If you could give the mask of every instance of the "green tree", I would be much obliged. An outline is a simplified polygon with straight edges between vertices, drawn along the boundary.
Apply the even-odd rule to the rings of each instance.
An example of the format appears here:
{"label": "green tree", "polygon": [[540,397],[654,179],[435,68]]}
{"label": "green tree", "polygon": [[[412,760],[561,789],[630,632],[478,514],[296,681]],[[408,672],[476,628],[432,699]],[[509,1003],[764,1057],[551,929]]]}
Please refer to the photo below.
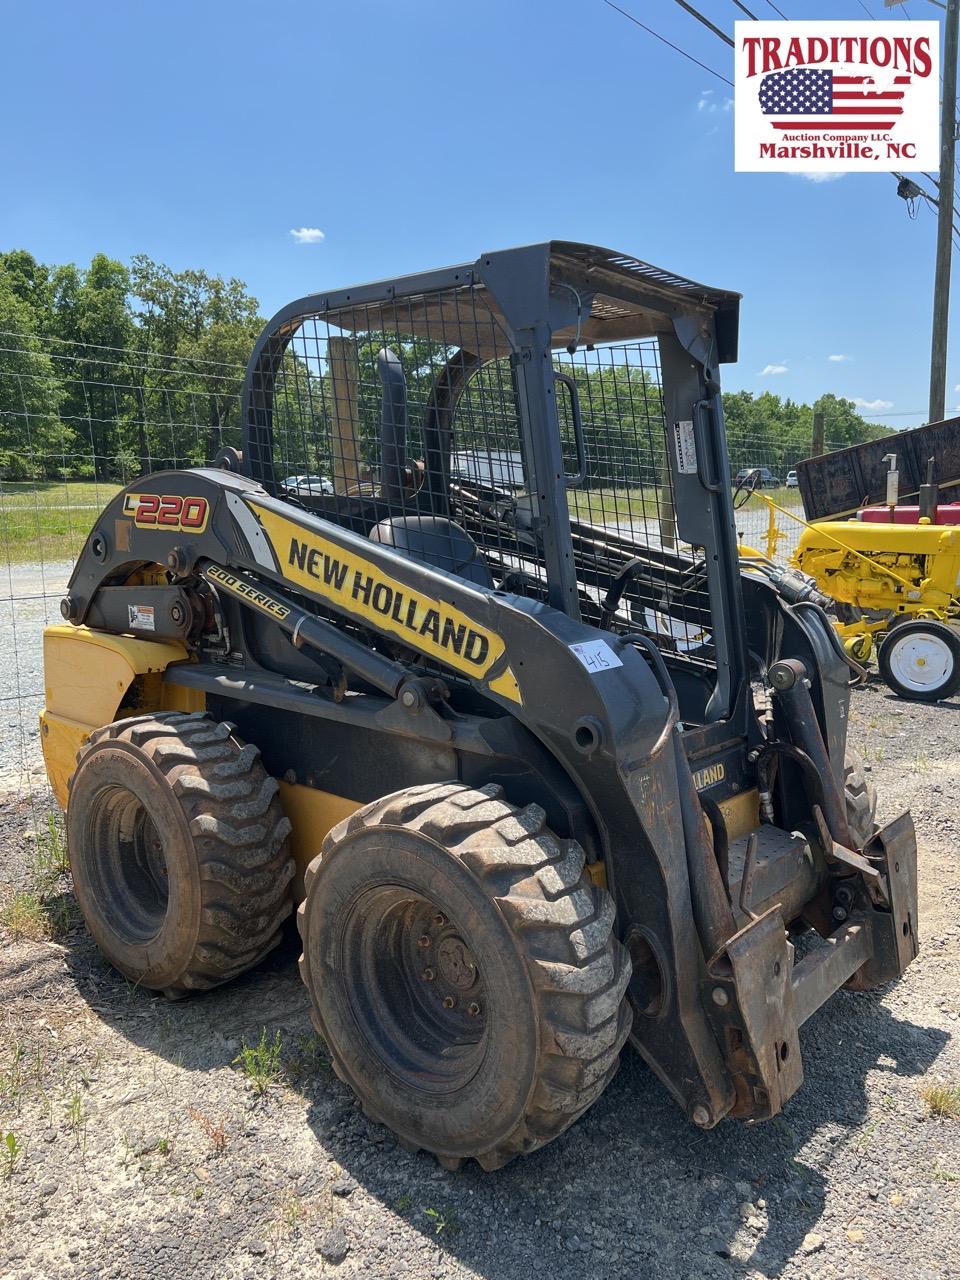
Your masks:
{"label": "green tree", "polygon": [[138,254],[131,261],[131,297],[135,322],[135,345],[142,354],[136,387],[152,425],[148,442],[153,461],[161,458],[172,464],[208,461],[224,443],[241,444],[240,397],[244,367],[262,324],[256,299],[249,295],[243,282],[235,278],[225,279],[194,269],[178,272]]}
{"label": "green tree", "polygon": [[85,271],[71,264],[54,269],[51,278],[53,324],[61,341],[53,352],[60,367],[65,392],[62,414],[73,435],[79,471],[91,472],[99,479],[117,476],[117,459],[131,455],[138,442],[136,436],[139,419],[130,387],[129,353],[134,337],[134,325],[126,302],[131,280],[124,264],[98,253]]}
{"label": "green tree", "polygon": [[10,293],[28,307],[31,318],[30,332],[43,336],[51,334],[55,329],[51,307],[52,293],[49,268],[40,263],[27,250],[18,249],[0,254],[0,273]]}
{"label": "green tree", "polygon": [[36,332],[36,316],[24,294],[12,287],[5,274],[0,272],[0,475],[8,479],[39,478],[58,474],[67,458],[68,435],[59,418],[62,391],[58,375],[47,349]]}

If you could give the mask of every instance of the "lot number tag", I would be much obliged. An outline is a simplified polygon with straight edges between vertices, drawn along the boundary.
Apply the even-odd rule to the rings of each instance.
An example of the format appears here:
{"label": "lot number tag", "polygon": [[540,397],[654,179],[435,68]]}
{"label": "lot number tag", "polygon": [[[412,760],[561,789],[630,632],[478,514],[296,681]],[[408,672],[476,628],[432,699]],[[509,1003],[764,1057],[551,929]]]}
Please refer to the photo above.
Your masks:
{"label": "lot number tag", "polygon": [[610,645],[605,640],[595,640],[569,645],[570,649],[587,671],[593,674],[623,666],[622,662]]}

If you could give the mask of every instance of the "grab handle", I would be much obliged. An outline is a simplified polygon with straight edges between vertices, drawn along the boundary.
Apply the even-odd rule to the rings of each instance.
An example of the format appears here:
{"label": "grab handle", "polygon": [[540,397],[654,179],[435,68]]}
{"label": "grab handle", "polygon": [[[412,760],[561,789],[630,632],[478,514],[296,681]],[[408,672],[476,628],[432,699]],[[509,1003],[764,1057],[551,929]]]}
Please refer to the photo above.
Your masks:
{"label": "grab handle", "polygon": [[565,373],[554,370],[555,379],[563,383],[567,388],[570,399],[571,411],[577,455],[578,471],[572,475],[565,474],[564,478],[566,487],[571,488],[581,486],[586,478],[587,470],[586,447],[577,386],[573,377]]}

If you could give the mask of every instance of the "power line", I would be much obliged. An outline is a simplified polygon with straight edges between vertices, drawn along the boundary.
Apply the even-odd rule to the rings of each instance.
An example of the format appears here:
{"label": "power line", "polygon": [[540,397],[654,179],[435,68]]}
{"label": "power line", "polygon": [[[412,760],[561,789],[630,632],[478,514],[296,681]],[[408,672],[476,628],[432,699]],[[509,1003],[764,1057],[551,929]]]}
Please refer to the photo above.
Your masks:
{"label": "power line", "polygon": [[621,8],[611,0],[602,0],[605,4],[670,48],[732,88],[733,84],[730,80],[657,32],[642,22],[629,12]]}
{"label": "power line", "polygon": [[709,29],[714,34],[729,46],[734,48],[734,41],[686,0],[674,0],[679,6]]}
{"label": "power line", "polygon": [[755,21],[759,20],[756,15],[749,10],[740,0],[732,0],[732,2],[738,10],[744,13],[750,18]]}
{"label": "power line", "polygon": [[788,20],[785,14],[771,0],[767,0],[768,6],[776,12],[780,18],[784,20]]}

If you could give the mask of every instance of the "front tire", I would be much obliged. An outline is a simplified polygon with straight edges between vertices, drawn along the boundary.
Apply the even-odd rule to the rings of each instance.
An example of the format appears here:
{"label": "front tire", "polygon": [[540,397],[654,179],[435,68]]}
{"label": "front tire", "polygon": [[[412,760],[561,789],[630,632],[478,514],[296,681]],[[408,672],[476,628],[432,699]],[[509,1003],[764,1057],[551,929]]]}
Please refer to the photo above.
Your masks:
{"label": "front tire", "polygon": [[256,964],[280,941],[282,924],[292,911],[291,886],[295,868],[289,849],[290,824],[279,807],[277,782],[266,774],[255,746],[239,743],[229,726],[201,714],[161,713],[120,720],[97,731],[79,755],[77,768],[70,781],[66,823],[69,854],[76,895],[87,926],[107,960],[135,983],[176,998],[188,992],[217,986]]}
{"label": "front tire", "polygon": [[520,810],[506,803],[498,786],[475,789],[449,782],[409,788],[364,807],[333,829],[306,873],[306,897],[297,914],[303,945],[300,970],[312,1000],[317,1028],[328,1045],[336,1072],[358,1095],[368,1116],[390,1127],[408,1149],[427,1149],[451,1169],[472,1156],[488,1171],[536,1149],[561,1133],[597,1099],[615,1072],[632,1020],[624,995],[631,971],[626,951],[613,935],[614,901],[585,877],[583,852],[574,841],[559,840],[545,828],[543,810],[532,804]]}
{"label": "front tire", "polygon": [[882,678],[893,692],[904,699],[930,703],[947,699],[960,690],[960,628],[955,624],[931,620],[918,620],[900,623],[891,628],[881,645],[878,657],[878,665]]}

